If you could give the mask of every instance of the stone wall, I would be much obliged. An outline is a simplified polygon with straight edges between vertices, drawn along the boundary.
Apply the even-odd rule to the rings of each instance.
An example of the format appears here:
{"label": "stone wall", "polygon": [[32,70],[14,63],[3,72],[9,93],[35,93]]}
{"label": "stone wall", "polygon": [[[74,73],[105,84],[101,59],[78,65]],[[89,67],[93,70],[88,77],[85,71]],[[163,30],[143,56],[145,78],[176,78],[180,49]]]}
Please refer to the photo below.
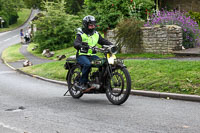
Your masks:
{"label": "stone wall", "polygon": [[174,51],[172,50],[177,50],[181,48],[183,39],[182,38],[182,31],[181,27],[174,25],[166,25],[168,26],[160,27],[161,26],[153,27],[144,27],[140,30],[142,31],[141,45],[143,49],[143,52],[152,53],[158,53],[160,54],[171,53]]}
{"label": "stone wall", "polygon": [[187,11],[191,11],[189,10],[196,12],[200,12],[200,7],[199,9],[200,5],[200,0],[169,0],[165,1],[167,0],[162,0],[161,3],[162,7],[168,6],[169,7],[172,9],[182,10]]}
{"label": "stone wall", "polygon": [[[166,25],[168,26],[159,27],[161,26],[149,27],[142,27],[141,30],[141,39],[140,44],[137,45],[133,48],[127,47],[123,47],[122,50],[123,53],[143,53],[141,52],[150,53],[165,54],[172,53],[174,49],[175,50],[178,50],[182,48],[182,42],[183,40],[182,35],[182,31],[181,27],[174,25]],[[113,31],[109,31],[107,34],[106,38],[110,41],[115,44],[114,36],[114,32]]]}

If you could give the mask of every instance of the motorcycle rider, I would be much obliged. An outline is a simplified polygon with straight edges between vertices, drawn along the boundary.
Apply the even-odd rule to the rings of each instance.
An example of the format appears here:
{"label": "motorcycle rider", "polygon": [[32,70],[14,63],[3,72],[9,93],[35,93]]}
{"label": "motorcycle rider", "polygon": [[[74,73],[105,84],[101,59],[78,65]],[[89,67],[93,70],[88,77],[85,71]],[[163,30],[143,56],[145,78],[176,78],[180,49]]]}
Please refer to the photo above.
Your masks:
{"label": "motorcycle rider", "polygon": [[78,84],[74,84],[76,85],[74,86],[83,91],[87,89],[88,75],[90,71],[91,65],[91,61],[94,60],[99,59],[98,55],[97,57],[96,55],[96,51],[91,47],[95,47],[97,44],[104,45],[112,45],[112,43],[103,38],[102,37],[96,30],[96,21],[94,16],[88,15],[89,16],[85,16],[82,21],[82,28],[78,28],[78,32],[76,38],[74,42],[74,48],[77,49],[77,61],[82,67],[82,75],[80,79]]}

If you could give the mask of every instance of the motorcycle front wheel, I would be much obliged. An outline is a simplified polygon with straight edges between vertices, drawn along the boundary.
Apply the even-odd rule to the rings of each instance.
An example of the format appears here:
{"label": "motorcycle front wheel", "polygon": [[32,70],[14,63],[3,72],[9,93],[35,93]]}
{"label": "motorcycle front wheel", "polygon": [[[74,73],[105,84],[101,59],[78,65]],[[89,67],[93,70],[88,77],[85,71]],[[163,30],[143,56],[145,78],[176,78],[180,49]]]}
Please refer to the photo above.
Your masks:
{"label": "motorcycle front wheel", "polygon": [[123,104],[128,98],[130,94],[131,88],[131,80],[130,75],[128,71],[125,67],[121,68],[118,68],[113,71],[111,75],[112,75],[109,79],[108,77],[108,81],[107,86],[108,84],[106,91],[106,95],[108,99],[112,104],[117,105]]}
{"label": "motorcycle front wheel", "polygon": [[78,82],[81,76],[81,67],[78,65],[73,66],[70,70],[69,73],[67,80],[68,86],[68,87],[70,95],[74,98],[78,98],[77,99],[81,97],[83,94],[82,92],[74,87],[75,83],[79,83]]}

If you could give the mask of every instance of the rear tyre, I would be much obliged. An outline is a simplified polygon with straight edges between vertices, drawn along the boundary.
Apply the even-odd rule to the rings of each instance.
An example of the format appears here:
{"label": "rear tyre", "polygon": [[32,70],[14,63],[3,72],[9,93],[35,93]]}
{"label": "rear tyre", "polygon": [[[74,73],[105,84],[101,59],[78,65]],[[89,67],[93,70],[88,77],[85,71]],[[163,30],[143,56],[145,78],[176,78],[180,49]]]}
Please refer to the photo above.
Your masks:
{"label": "rear tyre", "polygon": [[74,87],[74,84],[79,82],[79,80],[81,76],[81,67],[78,65],[74,65],[76,66],[73,66],[70,70],[67,80],[69,92],[72,97],[77,99],[81,97],[83,94],[82,92]]}
{"label": "rear tyre", "polygon": [[125,68],[119,68],[115,70],[112,72],[112,76],[113,77],[109,78],[108,83],[108,87],[106,91],[106,95],[108,99],[112,104],[117,105],[123,104],[128,98],[130,94],[131,88],[131,80],[128,70]]}

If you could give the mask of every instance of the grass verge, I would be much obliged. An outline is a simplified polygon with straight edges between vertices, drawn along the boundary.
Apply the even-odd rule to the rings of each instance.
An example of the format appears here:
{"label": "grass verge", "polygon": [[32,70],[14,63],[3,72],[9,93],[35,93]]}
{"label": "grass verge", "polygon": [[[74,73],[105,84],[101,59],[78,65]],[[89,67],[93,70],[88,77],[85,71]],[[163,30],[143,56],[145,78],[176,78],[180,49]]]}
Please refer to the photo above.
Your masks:
{"label": "grass verge", "polygon": [[57,62],[53,62],[41,64],[27,67],[21,68],[22,71],[32,74],[41,76],[42,77],[43,77],[56,80],[65,81],[65,78],[67,74],[67,70],[64,69],[64,67],[65,61],[55,61]]}
{"label": "grass verge", "polygon": [[158,54],[148,53],[134,54],[122,54],[120,53],[116,55],[118,56],[116,57],[125,59],[132,58],[168,58],[175,57],[175,55],[173,54]]}
{"label": "grass verge", "polygon": [[[129,72],[130,72],[131,77],[132,81],[132,89],[143,90],[148,90],[162,92],[178,93],[185,94],[193,94],[200,95],[200,62],[198,61],[188,61],[166,60],[126,60],[125,63]],[[20,69],[28,73],[39,75],[43,77],[64,81],[67,73],[67,71],[63,68],[65,61],[56,61],[58,62],[54,62],[43,64],[28,67]]]}
{"label": "grass verge", "polygon": [[34,43],[30,43],[28,46],[27,50],[29,50],[27,51],[40,58],[55,60],[59,59],[56,57],[59,55],[65,55],[67,57],[71,56],[76,54],[76,50],[72,47],[60,50],[54,51],[55,53],[53,57],[48,58],[44,57],[41,53],[37,51],[37,49],[33,51],[32,52],[32,48],[33,48],[38,45]]}
{"label": "grass verge", "polygon": [[134,89],[143,90],[147,90],[163,92],[177,93],[186,94],[195,94],[200,95],[200,61],[188,61],[168,60],[129,60],[124,62],[126,64],[131,76],[132,80],[132,88]]}
{"label": "grass verge", "polygon": [[18,27],[19,27],[24,24],[24,22],[28,19],[31,12],[31,10],[29,9],[23,9],[18,12],[19,17],[17,21],[18,22],[14,24],[9,26],[8,28],[0,28],[0,32],[3,32],[12,30],[17,28]]}
{"label": "grass verge", "polygon": [[7,62],[13,62],[26,59],[19,51],[20,47],[21,49],[21,44],[18,44],[11,46],[5,49],[2,54],[2,58]]}

